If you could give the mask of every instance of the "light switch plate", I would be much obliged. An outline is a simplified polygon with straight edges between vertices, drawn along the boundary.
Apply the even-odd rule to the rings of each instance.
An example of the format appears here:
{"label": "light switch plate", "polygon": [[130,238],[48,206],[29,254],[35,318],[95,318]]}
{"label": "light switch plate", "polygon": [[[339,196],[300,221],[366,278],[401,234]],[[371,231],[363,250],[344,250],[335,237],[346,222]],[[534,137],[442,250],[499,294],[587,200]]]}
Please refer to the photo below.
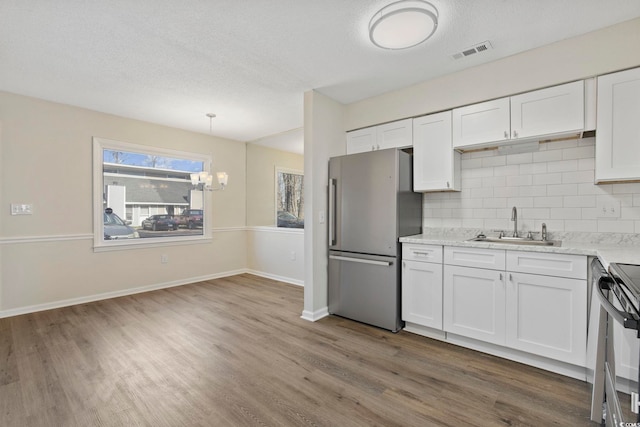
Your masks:
{"label": "light switch plate", "polygon": [[11,204],[11,215],[32,215],[33,211],[33,205],[31,204]]}

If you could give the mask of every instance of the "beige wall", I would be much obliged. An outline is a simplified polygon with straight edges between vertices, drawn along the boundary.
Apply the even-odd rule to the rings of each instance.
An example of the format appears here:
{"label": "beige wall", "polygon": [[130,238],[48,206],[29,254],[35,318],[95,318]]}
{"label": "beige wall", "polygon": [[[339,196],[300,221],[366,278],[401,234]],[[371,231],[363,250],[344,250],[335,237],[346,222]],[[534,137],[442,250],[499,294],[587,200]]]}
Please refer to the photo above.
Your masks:
{"label": "beige wall", "polygon": [[275,226],[275,168],[279,167],[302,171],[304,171],[304,156],[273,149],[254,144],[247,144],[246,162],[247,166],[247,226]]}
{"label": "beige wall", "polygon": [[[246,269],[246,238],[244,229],[246,222],[246,147],[243,143],[180,130],[12,94],[0,92],[0,217],[0,313],[67,300],[71,300],[153,286],[172,285]],[[225,190],[206,194],[212,198],[211,220],[214,230],[213,239],[204,243],[133,249],[94,253],[92,222],[92,136],[122,141],[211,155],[214,170],[225,170],[229,175],[229,185]],[[10,216],[9,203],[32,203],[34,212],[31,216]],[[169,264],[160,264],[161,254],[169,255]]]}

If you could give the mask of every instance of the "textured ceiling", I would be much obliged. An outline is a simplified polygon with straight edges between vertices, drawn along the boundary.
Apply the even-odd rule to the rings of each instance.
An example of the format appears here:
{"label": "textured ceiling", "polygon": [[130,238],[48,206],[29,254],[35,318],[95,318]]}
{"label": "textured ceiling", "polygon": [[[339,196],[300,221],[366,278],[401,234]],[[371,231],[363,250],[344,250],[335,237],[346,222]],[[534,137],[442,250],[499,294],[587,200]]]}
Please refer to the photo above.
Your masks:
{"label": "textured ceiling", "polygon": [[[368,41],[367,26],[371,15],[392,0],[185,0],[178,2],[174,0],[0,0],[0,90],[26,95],[202,133],[209,133],[209,121],[205,113],[214,112],[213,134],[240,141],[254,141],[300,153],[302,142],[300,129],[303,123],[303,92],[314,89],[342,103],[349,103],[638,17],[640,13],[640,0],[431,0],[441,13],[439,27],[431,41],[404,51],[386,51],[375,47]],[[450,55],[488,39],[494,48],[483,54],[455,61]],[[277,146],[277,135],[285,133],[286,148]],[[299,141],[292,141],[292,135],[298,135]]]}

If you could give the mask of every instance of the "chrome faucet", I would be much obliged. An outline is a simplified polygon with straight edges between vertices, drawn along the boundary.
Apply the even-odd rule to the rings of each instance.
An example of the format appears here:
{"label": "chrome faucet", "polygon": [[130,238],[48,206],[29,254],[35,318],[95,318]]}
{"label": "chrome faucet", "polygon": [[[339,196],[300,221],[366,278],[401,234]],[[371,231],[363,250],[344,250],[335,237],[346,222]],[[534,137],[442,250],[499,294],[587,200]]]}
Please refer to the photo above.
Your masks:
{"label": "chrome faucet", "polygon": [[512,237],[514,237],[514,238],[518,237],[517,224],[517,208],[514,206],[512,209],[512,214],[511,221],[514,221],[514,229]]}

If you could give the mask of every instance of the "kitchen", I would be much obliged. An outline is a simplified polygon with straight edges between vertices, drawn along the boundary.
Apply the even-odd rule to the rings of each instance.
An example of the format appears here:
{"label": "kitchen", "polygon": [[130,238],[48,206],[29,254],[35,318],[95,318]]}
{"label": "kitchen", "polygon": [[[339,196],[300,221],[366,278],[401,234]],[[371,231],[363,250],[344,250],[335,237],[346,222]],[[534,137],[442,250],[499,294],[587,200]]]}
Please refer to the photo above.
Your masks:
{"label": "kitchen", "polygon": [[[547,231],[549,238],[561,241],[559,249],[551,252],[583,255],[569,262],[579,261],[576,267],[583,285],[570,311],[576,315],[575,309],[579,307],[580,326],[566,322],[565,336],[570,336],[580,329],[583,337],[571,344],[579,357],[571,362],[584,366],[587,355],[585,351],[587,336],[587,301],[597,301],[596,296],[587,291],[587,256],[598,256],[606,266],[611,262],[637,264],[640,260],[637,244],[637,196],[640,186],[634,182],[638,177],[637,170],[628,176],[628,167],[612,166],[611,153],[608,161],[609,169],[603,172],[602,166],[607,166],[607,161],[602,161],[602,147],[606,147],[606,130],[612,127],[600,121],[595,137],[581,133],[579,138],[543,138],[543,144],[534,143],[522,150],[515,144],[496,143],[507,148],[503,150],[470,150],[459,157],[458,162],[450,156],[459,156],[451,150],[441,163],[449,164],[449,179],[441,178],[441,187],[434,190],[446,190],[456,182],[455,173],[461,173],[459,192],[424,193],[424,232],[422,236],[401,238],[403,245],[403,265],[405,247],[410,243],[415,253],[428,252],[420,245],[436,245],[435,260],[421,259],[442,264],[442,249],[444,245],[445,276],[448,268],[446,258],[449,247],[484,247],[500,251],[504,257],[504,244],[470,243],[464,242],[481,233],[498,237],[499,233],[510,236],[517,231],[524,236],[531,232],[535,239],[540,240],[543,226]],[[621,347],[628,352],[625,367],[619,367],[620,371],[626,370],[626,379],[637,385],[638,366],[636,342],[629,341],[630,347]],[[517,360],[525,360],[522,355],[506,354],[502,348],[484,348],[473,340],[459,339],[459,344]],[[548,361],[528,362],[534,365],[584,379],[589,375],[582,368],[571,373],[575,366],[556,367],[544,366]],[[629,146],[617,152],[619,162],[637,164],[637,148]],[[346,150],[349,154],[349,142],[360,143],[371,131],[372,127],[364,127],[347,134]],[[607,79],[614,79],[622,73],[604,73],[598,89],[599,100],[606,105],[612,101],[605,101]],[[408,330],[437,338],[442,326],[429,329],[408,321]],[[473,332],[456,330],[451,319],[444,329],[450,335],[460,334],[474,337]],[[423,115],[413,114],[414,155],[419,155],[416,146],[416,121],[421,120]],[[415,96],[400,92],[393,95],[410,103],[418,104]],[[482,104],[482,98],[473,102],[450,106],[455,119],[457,107]],[[383,122],[378,128],[389,128],[394,124],[401,128],[403,120]],[[534,251],[531,247],[513,249],[514,244],[507,252],[507,262],[512,254],[521,250]],[[598,120],[605,120],[608,111],[602,105],[598,112]],[[499,95],[515,97],[536,91],[519,91]],[[598,305],[590,308],[590,322],[595,322]],[[417,296],[437,295],[426,291],[415,290]],[[586,109],[587,115],[595,113],[595,103]],[[455,142],[456,123],[453,127],[454,136],[449,135],[448,143]],[[543,353],[549,354],[552,343],[546,342]],[[362,110],[371,111],[371,102],[362,104]],[[463,311],[472,311],[472,305],[458,307]],[[455,83],[463,84],[472,79],[470,74],[463,82],[455,79]],[[442,321],[442,315],[434,308],[432,313]],[[600,155],[596,154],[596,144],[600,137]],[[501,270],[500,283],[505,269],[504,265],[495,269]],[[477,148],[486,148],[492,144],[478,144]],[[426,118],[440,114],[437,109],[435,114],[423,116]],[[447,322],[446,299],[445,295],[445,323]],[[515,61],[512,65],[517,70],[520,66]],[[590,323],[590,331],[598,330]],[[596,100],[587,94],[584,99]],[[488,101],[497,97],[486,95]],[[504,336],[497,341],[504,344]],[[447,278],[443,290],[447,291]],[[522,347],[532,346],[531,341]],[[478,322],[477,317],[468,321]],[[447,126],[451,132],[450,120]],[[627,73],[638,73],[632,70]]]}

